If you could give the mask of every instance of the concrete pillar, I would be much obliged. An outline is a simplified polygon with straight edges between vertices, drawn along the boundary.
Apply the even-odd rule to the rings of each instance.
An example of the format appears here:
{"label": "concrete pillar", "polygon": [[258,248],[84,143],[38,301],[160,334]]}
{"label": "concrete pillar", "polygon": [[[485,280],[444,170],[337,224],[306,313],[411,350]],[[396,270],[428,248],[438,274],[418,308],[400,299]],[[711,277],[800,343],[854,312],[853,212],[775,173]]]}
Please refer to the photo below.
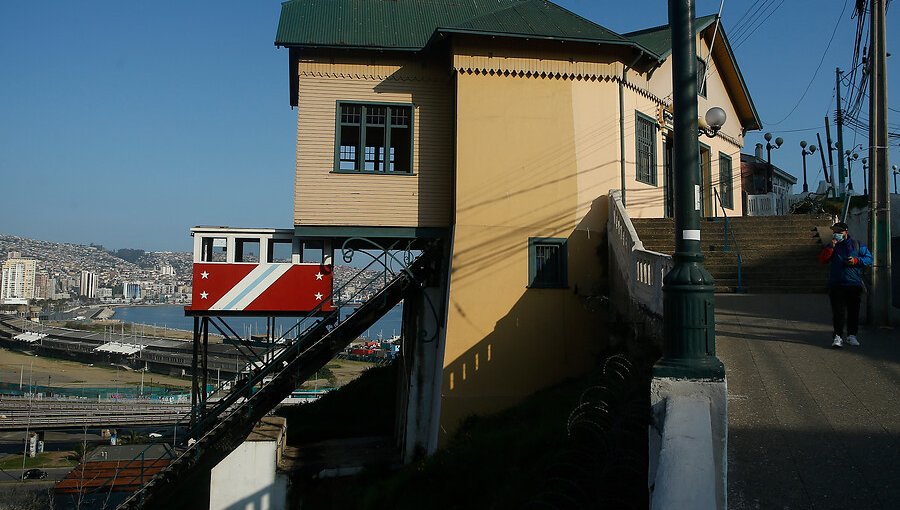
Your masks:
{"label": "concrete pillar", "polygon": [[449,249],[445,248],[440,274],[414,297],[404,300],[404,317],[400,382],[398,405],[398,437],[404,462],[409,463],[434,453],[437,449],[440,413],[444,347],[445,346],[449,265]]}

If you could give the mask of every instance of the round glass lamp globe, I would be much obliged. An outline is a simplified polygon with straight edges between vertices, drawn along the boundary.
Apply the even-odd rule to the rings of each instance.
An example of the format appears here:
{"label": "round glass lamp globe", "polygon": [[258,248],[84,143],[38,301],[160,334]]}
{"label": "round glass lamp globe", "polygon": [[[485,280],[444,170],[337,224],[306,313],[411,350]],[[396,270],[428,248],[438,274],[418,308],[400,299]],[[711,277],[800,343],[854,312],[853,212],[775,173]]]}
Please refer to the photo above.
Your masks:
{"label": "round glass lamp globe", "polygon": [[722,108],[718,107],[712,107],[706,112],[705,116],[705,120],[707,124],[712,128],[718,130],[725,124],[726,120],[726,112]]}

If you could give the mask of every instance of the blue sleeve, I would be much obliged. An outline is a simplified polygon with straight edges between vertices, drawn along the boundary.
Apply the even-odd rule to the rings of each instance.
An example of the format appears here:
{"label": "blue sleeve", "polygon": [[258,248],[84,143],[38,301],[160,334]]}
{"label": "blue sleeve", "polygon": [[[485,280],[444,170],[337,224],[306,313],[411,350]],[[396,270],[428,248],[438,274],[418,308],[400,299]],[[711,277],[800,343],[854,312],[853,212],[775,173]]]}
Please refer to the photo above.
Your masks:
{"label": "blue sleeve", "polygon": [[858,257],[860,265],[867,266],[871,266],[873,263],[873,255],[865,245],[860,245],[858,252]]}

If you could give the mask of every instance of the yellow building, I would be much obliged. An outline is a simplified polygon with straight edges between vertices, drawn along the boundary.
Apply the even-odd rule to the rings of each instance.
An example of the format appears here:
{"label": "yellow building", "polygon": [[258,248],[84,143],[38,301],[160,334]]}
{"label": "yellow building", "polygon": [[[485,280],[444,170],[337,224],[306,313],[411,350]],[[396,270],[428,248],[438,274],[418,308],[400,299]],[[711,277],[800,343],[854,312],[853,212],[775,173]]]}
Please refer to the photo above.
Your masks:
{"label": "yellow building", "polygon": [[[305,0],[284,3],[275,45],[289,48],[291,103],[298,111],[294,222],[296,236],[334,247],[353,235],[375,240],[440,239],[445,243],[444,277],[426,292],[437,307],[436,317],[428,319],[424,305],[407,303],[416,319],[405,331],[404,358],[411,358],[405,398],[407,453],[432,451],[470,414],[502,410],[537,390],[587,370],[608,345],[605,318],[598,304],[605,291],[607,195],[610,189],[621,189],[631,217],[671,216],[671,67],[669,31],[662,26],[622,36],[545,0],[469,0],[399,1]],[[715,137],[701,140],[701,201],[705,215],[741,215],[740,153],[745,132],[761,126],[722,27],[710,16],[697,20],[698,57],[705,72],[700,88],[700,112],[717,105],[725,110],[729,120]],[[433,327],[437,341],[425,344],[418,331]]]}

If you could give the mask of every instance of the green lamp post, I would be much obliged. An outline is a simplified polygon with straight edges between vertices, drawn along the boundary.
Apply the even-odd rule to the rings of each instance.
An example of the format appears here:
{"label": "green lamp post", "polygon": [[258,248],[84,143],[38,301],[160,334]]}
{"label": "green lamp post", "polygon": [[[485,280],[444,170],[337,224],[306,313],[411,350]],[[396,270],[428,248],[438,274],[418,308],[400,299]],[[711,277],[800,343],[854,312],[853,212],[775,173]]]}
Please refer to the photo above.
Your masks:
{"label": "green lamp post", "polygon": [[[703,264],[700,237],[700,218],[701,196],[698,171],[699,167],[697,78],[696,71],[695,8],[694,0],[669,0],[669,9],[673,54],[674,159],[675,221],[676,249],[673,257],[674,267],[664,278],[663,287],[664,299],[664,338],[663,355],[653,368],[654,376],[671,378],[725,380],[724,366],[715,354],[715,327],[714,280]],[[713,109],[707,113],[705,135],[713,134],[724,122],[724,110]]]}

